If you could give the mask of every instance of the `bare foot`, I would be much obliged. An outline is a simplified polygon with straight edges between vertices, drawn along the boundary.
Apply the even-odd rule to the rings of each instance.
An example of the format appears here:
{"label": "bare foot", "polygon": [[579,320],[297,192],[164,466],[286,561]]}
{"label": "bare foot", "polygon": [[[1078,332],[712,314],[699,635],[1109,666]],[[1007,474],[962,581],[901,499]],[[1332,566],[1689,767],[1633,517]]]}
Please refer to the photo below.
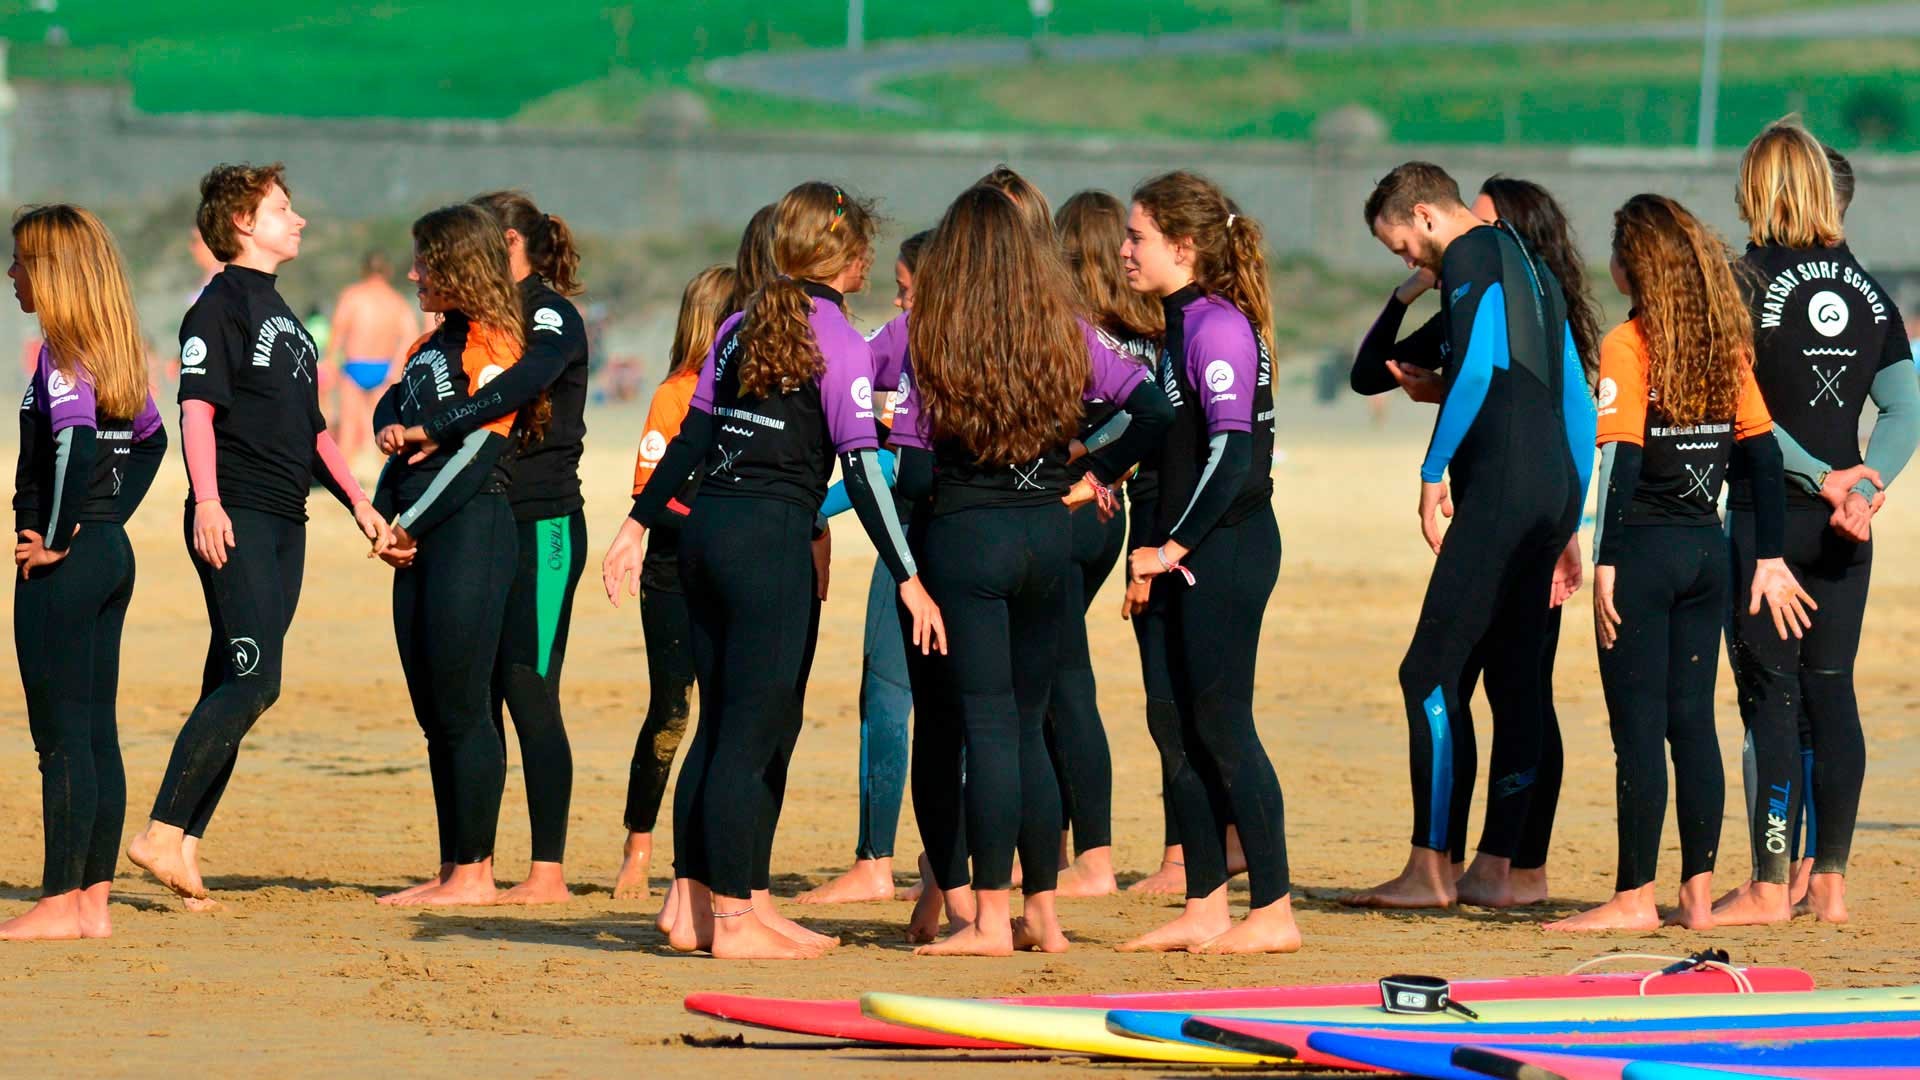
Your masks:
{"label": "bare foot", "polygon": [[[201,838],[188,834],[182,839],[181,850],[186,867],[186,882],[190,889],[203,893],[210,893],[203,879],[199,858]],[[188,903],[188,910],[206,910]],[[211,901],[207,902],[213,904],[212,910],[218,910],[221,906]]]}
{"label": "bare foot", "polygon": [[1513,896],[1511,859],[1479,854],[1465,872],[1454,882],[1459,903],[1496,909],[1514,907],[1519,901]]}
{"label": "bare foot", "polygon": [[618,900],[645,900],[650,894],[650,884],[648,876],[652,851],[652,833],[629,832],[623,852],[623,862],[617,874],[613,892],[614,898]]}
{"label": "bare foot", "polygon": [[111,881],[94,884],[80,891],[78,895],[78,923],[81,937],[91,939],[103,939],[112,937],[112,929],[109,911],[109,899]]}
{"label": "bare foot", "polygon": [[1123,952],[1166,952],[1187,950],[1218,937],[1233,928],[1224,885],[1206,898],[1188,900],[1184,912],[1168,923],[1146,934],[1119,945],[1116,949]]}
{"label": "bare foot", "polygon": [[1055,893],[1042,893],[1025,897],[1022,917],[1011,920],[1013,946],[1016,950],[1052,953],[1064,953],[1070,945],[1060,926],[1054,901]]}
{"label": "bare foot", "polygon": [[562,863],[536,861],[531,863],[529,873],[525,881],[502,893],[496,902],[500,904],[527,905],[538,905],[562,903],[572,899],[566,883]]}
{"label": "bare foot", "polygon": [[828,904],[882,901],[892,900],[895,892],[892,873],[892,859],[886,858],[857,860],[849,870],[826,884],[804,892],[795,899],[801,904]]}
{"label": "bare foot", "polygon": [[683,911],[687,884],[683,879],[676,879],[671,882],[655,920],[656,927],[662,934],[670,936]]}
{"label": "bare foot", "polygon": [[940,934],[943,903],[943,892],[923,878],[922,891],[915,904],[906,933],[906,940],[913,945],[935,942]]}
{"label": "bare foot", "polygon": [[162,884],[183,897],[206,898],[205,885],[198,885],[193,881],[181,849],[184,831],[153,820],[147,829],[133,838],[127,852],[129,860]]}
{"label": "bare foot", "polygon": [[667,936],[669,947],[678,952],[712,951],[716,924],[712,916],[712,896],[705,886],[690,879],[676,880],[678,895],[673,903],[675,913]]}
{"label": "bare foot", "polygon": [[775,901],[768,890],[755,890],[750,898],[756,915],[767,926],[817,953],[823,953],[839,946],[842,942],[839,938],[817,933],[786,917],[779,912]]}
{"label": "bare foot", "polygon": [[1126,892],[1145,895],[1183,895],[1186,887],[1183,848],[1179,845],[1166,847],[1158,870],[1127,887]]}
{"label": "bare foot", "polygon": [[1674,925],[1694,930],[1712,929],[1716,924],[1711,895],[1711,872],[1697,874],[1683,882],[1678,899],[1678,906],[1664,921],[1666,925]]}
{"label": "bare foot", "polygon": [[445,882],[433,886],[393,905],[397,907],[487,906],[498,903],[499,893],[492,876],[491,859],[482,862],[457,866]]}
{"label": "bare foot", "polygon": [[1076,898],[1105,896],[1116,892],[1118,887],[1112,864],[1112,848],[1107,846],[1087,850],[1079,855],[1070,866],[1063,868],[1059,874],[1056,891],[1058,896]]}
{"label": "bare foot", "polygon": [[1249,867],[1237,827],[1229,825],[1226,832],[1226,865],[1229,878],[1245,873]]}
{"label": "bare foot", "polygon": [[1660,926],[1660,917],[1653,899],[1653,886],[1650,884],[1634,890],[1616,893],[1610,901],[1569,918],[1547,923],[1544,928],[1553,931],[1655,930]]}
{"label": "bare foot", "polygon": [[896,899],[908,902],[918,902],[923,894],[926,887],[926,880],[922,878],[909,887],[899,890],[896,894]]}
{"label": "bare foot", "polygon": [[1010,921],[1007,930],[998,933],[986,931],[976,924],[967,925],[945,938],[933,943],[920,946],[914,950],[916,955],[931,956],[1010,956],[1013,952],[1015,943]]}
{"label": "bare foot", "polygon": [[377,898],[376,903],[387,906],[408,906],[407,902],[413,897],[444,884],[451,876],[455,868],[454,863],[446,863],[441,865],[435,875],[416,885]]}
{"label": "bare foot", "polygon": [[1400,875],[1382,885],[1344,898],[1341,902],[1349,906],[1392,909],[1447,908],[1456,904],[1458,896],[1450,871],[1450,864],[1445,853],[1414,847]]}
{"label": "bare foot", "polygon": [[1522,906],[1543,903],[1549,899],[1549,890],[1546,866],[1524,869],[1515,868],[1511,871],[1510,880],[1511,893],[1515,906]]}
{"label": "bare foot", "polygon": [[1797,908],[1805,903],[1811,876],[1814,859],[1802,858],[1795,863],[1790,878],[1790,894],[1792,902]]}
{"label": "bare foot", "polygon": [[1847,923],[1850,917],[1846,903],[1844,874],[1836,873],[1814,873],[1810,875],[1807,893],[1807,905],[1819,921],[1837,924]]}
{"label": "bare foot", "polygon": [[1789,885],[1752,881],[1725,895],[1711,907],[1711,918],[1716,925],[1761,925],[1789,921],[1792,916]]}
{"label": "bare foot", "polygon": [[190,912],[197,913],[211,913],[225,910],[224,904],[212,898],[201,898],[185,897],[182,902],[185,909]]}
{"label": "bare foot", "polygon": [[44,940],[75,940],[83,937],[79,914],[79,889],[41,899],[26,912],[0,924],[0,940],[19,941]]}
{"label": "bare foot", "polygon": [[1301,935],[1293,917],[1289,895],[1250,912],[1245,920],[1228,931],[1204,943],[1190,948],[1191,952],[1210,955],[1297,952],[1301,946]]}
{"label": "bare foot", "polygon": [[818,952],[784,935],[760,920],[745,900],[725,900],[725,904],[742,906],[726,908],[732,915],[714,912],[710,950],[716,959],[791,960],[815,958]]}

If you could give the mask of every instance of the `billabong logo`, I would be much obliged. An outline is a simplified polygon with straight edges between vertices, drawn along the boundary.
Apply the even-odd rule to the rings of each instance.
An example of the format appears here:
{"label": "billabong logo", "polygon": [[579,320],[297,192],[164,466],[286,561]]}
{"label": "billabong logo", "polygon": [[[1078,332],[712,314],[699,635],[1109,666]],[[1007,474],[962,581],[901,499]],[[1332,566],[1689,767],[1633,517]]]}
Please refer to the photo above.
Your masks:
{"label": "billabong logo", "polygon": [[1617,399],[1618,391],[1618,385],[1612,377],[1603,377],[1598,383],[1596,395],[1596,406],[1600,409],[1606,409],[1611,408]]}
{"label": "billabong logo", "polygon": [[858,407],[863,410],[872,410],[872,385],[869,378],[862,376],[856,378],[851,385],[851,396]]}
{"label": "billabong logo", "polygon": [[261,652],[256,640],[248,637],[230,639],[230,656],[234,674],[240,677],[251,675],[256,671],[261,658]]}
{"label": "billabong logo", "polygon": [[1209,390],[1215,393],[1222,393],[1232,388],[1235,382],[1235,373],[1230,363],[1224,360],[1217,360],[1210,363],[1205,370],[1204,377]]}
{"label": "billabong logo", "polygon": [[55,367],[47,374],[47,385],[50,396],[57,398],[74,391],[74,382],[65,374]]}
{"label": "billabong logo", "polygon": [[204,373],[202,366],[208,354],[207,345],[200,336],[192,336],[182,346],[181,360],[184,372],[196,374]]}
{"label": "billabong logo", "polygon": [[483,388],[505,371],[500,365],[488,365],[479,374],[475,382],[475,390]]}
{"label": "billabong logo", "polygon": [[1845,332],[1850,316],[1845,300],[1834,292],[1824,290],[1815,294],[1809,301],[1808,318],[1813,328],[1823,336],[1831,338]]}
{"label": "billabong logo", "polygon": [[555,309],[544,307],[535,312],[532,319],[533,327],[536,332],[544,331],[558,335],[562,334],[563,318]]}

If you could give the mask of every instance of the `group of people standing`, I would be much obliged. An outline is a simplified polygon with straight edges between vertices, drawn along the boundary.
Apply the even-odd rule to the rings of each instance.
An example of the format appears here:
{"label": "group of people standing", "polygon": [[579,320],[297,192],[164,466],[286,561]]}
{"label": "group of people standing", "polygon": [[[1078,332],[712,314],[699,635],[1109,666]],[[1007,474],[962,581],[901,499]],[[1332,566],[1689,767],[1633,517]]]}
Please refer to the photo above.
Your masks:
{"label": "group of people standing", "polygon": [[[1282,560],[1273,502],[1273,318],[1262,226],[1204,176],[1176,171],[1142,181],[1127,202],[1088,190],[1054,211],[1036,186],[1002,166],[959,194],[935,226],[904,241],[893,264],[899,316],[868,338],[845,307],[875,270],[878,216],[858,194],[830,182],[804,182],[752,216],[734,266],[705,269],[685,287],[668,367],[639,440],[632,503],[601,565],[608,599],[639,597],[651,696],[633,756],[616,897],[645,896],[657,822],[697,687],[700,707],[671,808],[675,867],[658,922],[673,948],[731,958],[811,958],[838,945],[777,911],[769,872],[831,564],[831,517],[851,508],[877,552],[862,644],[860,822],[853,869],[801,902],[891,898],[896,822],[910,792],[925,851],[909,937],[932,955],[1067,949],[1057,898],[1113,892],[1112,770],[1085,631],[1090,601],[1122,564],[1166,810],[1162,866],[1134,888],[1185,894],[1184,911],[1122,949],[1276,953],[1297,949],[1280,782],[1254,723],[1260,627]],[[1413,270],[1359,349],[1353,387],[1438,403],[1418,504],[1435,571],[1401,675],[1409,725],[1415,829],[1405,871],[1352,903],[1402,907],[1539,902],[1564,761],[1551,691],[1561,605],[1584,581],[1578,530],[1597,442],[1602,480],[1593,574],[1601,669],[1618,758],[1620,893],[1563,929],[1657,925],[1652,890],[1672,744],[1685,860],[1680,918],[1690,925],[1789,918],[1802,887],[1823,919],[1845,919],[1842,877],[1865,758],[1850,672],[1864,608],[1872,516],[1919,437],[1920,395],[1898,314],[1842,241],[1842,173],[1805,129],[1784,121],[1758,137],[1743,161],[1739,203],[1754,243],[1742,260],[1672,199],[1637,195],[1614,218],[1612,275],[1634,312],[1604,338],[1565,215],[1538,184],[1496,176],[1471,207],[1439,167],[1411,161],[1383,179],[1364,206],[1370,230]],[[399,907],[561,901],[573,764],[559,704],[568,622],[588,547],[579,474],[588,370],[572,232],[520,193],[492,192],[419,218],[410,273],[430,326],[381,385],[370,435],[387,461],[371,497],[357,484],[318,407],[319,350],[274,288],[304,229],[280,166],[221,165],[203,180],[197,230],[222,264],[181,324],[181,434],[190,487],[182,526],[210,613],[202,690],[129,858],[195,906],[210,904],[197,853],[247,732],[281,693],[284,641],[300,595],[308,489],[326,486],[393,574],[394,633],[414,712],[426,738],[439,848],[423,883],[380,900]],[[112,704],[134,560],[123,530],[165,454],[123,266],[108,233],[84,209],[51,205],[16,217],[12,279],[47,340],[22,409],[15,635],[44,785],[45,897],[0,937],[103,937],[126,800]],[[1754,881],[1714,905],[1708,890],[1725,791],[1711,721],[1720,634],[1732,648],[1753,760]],[[533,865],[521,885],[500,891],[492,867],[511,717],[525,762]],[[1494,717],[1487,827],[1472,867],[1463,863],[1476,760],[1468,701],[1483,670]],[[1429,288],[1443,298],[1435,319],[1402,338],[1406,307]],[[1864,462],[1854,431],[1867,394],[1881,410]],[[1787,854],[1804,806],[1809,883]],[[1236,922],[1226,883],[1244,871],[1250,902]],[[1718,492],[1731,481],[1728,530],[1719,532]]]}

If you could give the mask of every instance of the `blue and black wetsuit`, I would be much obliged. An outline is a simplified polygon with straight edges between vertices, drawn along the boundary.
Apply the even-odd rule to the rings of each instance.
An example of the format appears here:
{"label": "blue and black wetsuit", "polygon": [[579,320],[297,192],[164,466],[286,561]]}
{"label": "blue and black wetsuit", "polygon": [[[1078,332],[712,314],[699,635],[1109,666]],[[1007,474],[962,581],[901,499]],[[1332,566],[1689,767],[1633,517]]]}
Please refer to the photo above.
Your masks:
{"label": "blue and black wetsuit", "polygon": [[1518,655],[1522,660],[1487,680],[1496,731],[1483,854],[1517,857],[1538,781],[1547,714],[1539,661],[1550,623],[1547,604],[1554,565],[1578,524],[1591,468],[1595,418],[1558,282],[1505,226],[1481,226],[1454,240],[1444,255],[1440,278],[1447,390],[1421,470],[1422,482],[1437,483],[1450,476],[1455,513],[1434,567],[1413,639],[1399,670],[1409,728],[1415,847],[1450,853],[1453,835],[1456,716],[1462,712],[1464,676],[1476,649],[1490,656]]}
{"label": "blue and black wetsuit", "polygon": [[[1483,670],[1496,669],[1489,682],[1512,684],[1511,665],[1537,660],[1544,715],[1537,780],[1519,845],[1511,857],[1515,869],[1535,869],[1546,865],[1564,770],[1563,744],[1553,700],[1553,672],[1562,621],[1562,607],[1549,609],[1544,639],[1537,659],[1529,650],[1517,652],[1489,649],[1485,641],[1469,656],[1456,697],[1460,710],[1449,714],[1448,756],[1451,760],[1451,795],[1447,816],[1447,846],[1452,863],[1465,862],[1470,808],[1477,779],[1477,738],[1469,706]],[[1442,319],[1438,312],[1405,337],[1396,339],[1409,306],[1392,295],[1357,349],[1350,380],[1354,392],[1369,396],[1395,392],[1399,387],[1385,363],[1390,360],[1444,373],[1448,365],[1448,345]]]}

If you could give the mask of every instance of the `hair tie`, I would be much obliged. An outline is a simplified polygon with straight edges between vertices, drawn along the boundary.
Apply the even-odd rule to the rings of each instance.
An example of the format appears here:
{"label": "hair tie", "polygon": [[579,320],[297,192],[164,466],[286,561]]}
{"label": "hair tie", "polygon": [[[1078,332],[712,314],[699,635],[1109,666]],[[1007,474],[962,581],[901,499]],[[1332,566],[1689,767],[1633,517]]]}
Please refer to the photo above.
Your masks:
{"label": "hair tie", "polygon": [[829,226],[830,233],[836,230],[845,214],[845,197],[843,192],[837,185],[833,187],[835,198],[834,216]]}
{"label": "hair tie", "polygon": [[1237,214],[1235,214],[1230,212],[1227,218],[1226,227],[1230,230],[1237,219]]}

